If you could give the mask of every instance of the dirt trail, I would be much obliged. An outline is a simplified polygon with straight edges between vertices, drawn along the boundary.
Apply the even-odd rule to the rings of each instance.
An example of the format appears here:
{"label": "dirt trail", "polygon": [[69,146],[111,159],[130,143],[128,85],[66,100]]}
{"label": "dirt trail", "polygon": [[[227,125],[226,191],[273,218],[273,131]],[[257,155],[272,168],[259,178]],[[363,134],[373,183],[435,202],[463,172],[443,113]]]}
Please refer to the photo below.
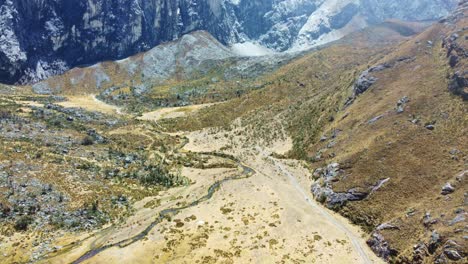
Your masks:
{"label": "dirt trail", "polygon": [[311,197],[310,192],[306,192],[303,188],[299,183],[297,178],[278,160],[271,158],[270,154],[258,147],[256,148],[262,156],[267,159],[273,162],[273,163],[283,174],[287,176],[290,182],[298,192],[304,199],[304,201],[314,209],[320,212],[321,216],[334,225],[338,229],[344,232],[351,242],[354,248],[361,258],[360,263],[373,263],[369,254],[375,259],[375,255],[369,252],[369,250],[363,241],[363,239],[356,234],[351,230],[347,228],[345,224],[338,220],[329,212],[320,205]]}

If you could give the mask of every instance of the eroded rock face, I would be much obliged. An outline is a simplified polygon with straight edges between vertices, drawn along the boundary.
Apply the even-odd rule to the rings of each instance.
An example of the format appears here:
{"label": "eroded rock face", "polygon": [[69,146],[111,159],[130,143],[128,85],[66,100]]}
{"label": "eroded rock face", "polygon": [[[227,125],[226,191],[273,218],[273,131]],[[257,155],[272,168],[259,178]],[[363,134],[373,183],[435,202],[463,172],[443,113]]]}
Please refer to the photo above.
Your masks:
{"label": "eroded rock face", "polygon": [[[444,37],[442,41],[442,46],[446,51],[447,63],[450,67],[452,71],[450,75],[448,89],[452,94],[462,97],[463,100],[468,101],[468,71],[466,71],[466,64],[468,56],[468,51],[466,43],[466,39],[461,38],[460,35],[464,29],[462,30],[458,30]],[[442,20],[441,23],[445,23],[450,25],[456,23],[460,20],[465,18],[464,12],[468,7],[468,1],[460,1],[457,9],[448,17]]]}
{"label": "eroded rock face", "polygon": [[449,85],[449,91],[456,95],[462,96],[463,100],[468,101],[468,72],[457,72],[451,77]]}
{"label": "eroded rock face", "polygon": [[58,74],[78,65],[84,65],[106,60],[120,59],[152,48],[161,43],[176,39],[187,33],[197,30],[207,30],[225,45],[245,41],[253,41],[279,51],[287,50],[293,47],[297,49],[307,48],[334,40],[340,36],[368,25],[381,22],[391,17],[412,20],[436,19],[447,14],[454,6],[457,0],[400,0],[391,2],[367,0],[326,1],[322,0],[164,0],[117,0],[111,1],[89,0],[1,0],[0,8],[0,82],[13,83],[30,83]]}
{"label": "eroded rock face", "polygon": [[[229,38],[236,39],[236,35],[227,36],[223,33],[230,29],[229,21],[220,20],[213,16],[208,1],[201,1],[197,4],[193,1],[135,0],[100,1],[96,0],[76,0],[62,1],[48,0],[44,1],[34,0],[29,1],[21,0],[16,1],[6,0],[1,7],[0,19],[5,21],[3,31],[9,32],[1,45],[8,45],[14,48],[17,52],[6,52],[2,49],[0,60],[2,65],[13,64],[7,69],[2,69],[1,75],[22,83],[40,80],[56,74],[76,65],[91,63],[111,58],[122,58],[150,48],[162,42],[169,41],[177,38],[183,34],[198,28],[205,28],[214,33],[224,32],[216,35],[226,42]],[[205,22],[203,18],[213,17],[213,21]]]}
{"label": "eroded rock face", "polygon": [[365,199],[371,194],[381,188],[384,184],[390,180],[389,178],[378,181],[375,185],[351,188],[345,192],[337,192],[333,190],[333,182],[339,181],[344,174],[344,171],[340,169],[340,163],[332,163],[323,168],[319,168],[314,171],[314,177],[318,180],[311,186],[311,191],[315,199],[325,204],[329,208],[334,209],[338,209],[344,206],[347,202],[358,201]]}
{"label": "eroded rock face", "polygon": [[398,255],[397,254],[397,253],[394,249],[393,250],[385,239],[383,235],[378,232],[374,232],[371,236],[367,241],[368,246],[380,257],[386,260],[387,260],[392,256]]}
{"label": "eroded rock face", "polygon": [[[351,105],[357,97],[369,90],[379,79],[374,74],[385,70],[390,69],[402,63],[408,62],[414,60],[414,58],[408,57],[400,57],[400,58],[387,62],[373,66],[363,71],[359,76],[355,82],[352,88],[353,95],[349,97],[345,104],[345,108]],[[402,98],[401,104],[406,104],[409,100],[409,98]],[[375,120],[370,120],[372,124],[379,119],[383,117],[382,115]]]}

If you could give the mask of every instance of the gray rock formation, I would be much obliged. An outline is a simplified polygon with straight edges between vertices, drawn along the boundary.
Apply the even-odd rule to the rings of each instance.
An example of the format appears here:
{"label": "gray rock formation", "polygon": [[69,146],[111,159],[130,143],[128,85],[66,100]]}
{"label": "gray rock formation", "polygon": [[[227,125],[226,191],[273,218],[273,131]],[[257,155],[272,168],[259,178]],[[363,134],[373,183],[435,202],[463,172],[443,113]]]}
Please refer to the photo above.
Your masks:
{"label": "gray rock formation", "polygon": [[358,187],[352,188],[344,192],[334,192],[332,183],[340,180],[344,173],[340,168],[339,163],[332,163],[324,168],[319,168],[314,171],[313,176],[317,181],[311,186],[311,191],[315,199],[325,204],[329,208],[334,209],[338,209],[345,205],[347,202],[358,201],[365,199],[371,194],[381,188],[384,184],[390,180],[389,178],[380,180],[374,185],[363,187]]}
{"label": "gray rock formation", "polygon": [[386,260],[387,260],[392,256],[398,255],[397,254],[397,253],[394,249],[393,250],[385,239],[383,235],[378,232],[374,232],[371,236],[367,241],[367,245],[380,257]]}

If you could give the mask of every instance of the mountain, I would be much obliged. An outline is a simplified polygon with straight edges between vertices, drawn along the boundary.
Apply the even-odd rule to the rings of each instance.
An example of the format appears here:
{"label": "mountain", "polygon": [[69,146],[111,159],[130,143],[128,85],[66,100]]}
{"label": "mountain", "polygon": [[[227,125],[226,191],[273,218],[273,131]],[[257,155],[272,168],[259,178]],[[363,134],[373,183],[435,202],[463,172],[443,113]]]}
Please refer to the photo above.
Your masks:
{"label": "mountain", "polygon": [[111,86],[115,88],[115,85],[121,85],[130,80],[132,84],[136,85],[136,83],[149,86],[154,83],[162,83],[168,79],[177,77],[181,78],[188,79],[193,71],[201,71],[203,62],[214,60],[221,60],[237,56],[206,32],[195,32],[182,36],[179,40],[162,44],[146,52],[121,60],[98,63],[87,67],[77,67],[60,76],[53,77],[32,86],[34,91],[39,94],[45,94],[73,92],[80,93],[84,91],[93,92],[97,92]]}
{"label": "mountain", "polygon": [[375,24],[389,18],[409,20],[433,20],[445,15],[454,7],[456,0],[406,0],[390,1],[362,0],[189,0],[130,0],[103,1],[93,0],[72,0],[68,1],[52,0],[0,0],[0,81],[6,83],[27,83],[36,82],[61,73],[76,66],[90,64],[105,60],[121,59],[152,48],[159,44],[179,38],[185,34],[198,30],[206,30],[225,45],[229,45],[241,42],[254,42],[278,51],[305,49],[337,39],[351,32],[371,24]]}
{"label": "mountain", "polygon": [[[245,48],[240,46],[234,49],[230,49],[223,45],[206,31],[195,31],[184,35],[179,39],[159,45],[147,51],[121,60],[100,62],[89,66],[76,67],[60,75],[54,76],[30,86],[36,94],[49,95],[55,94],[78,95],[85,93],[95,94],[105,101],[120,105],[134,105],[137,100],[140,106],[154,107],[181,106],[189,104],[218,101],[236,94],[240,95],[248,90],[255,89],[254,79],[279,68],[294,58],[299,53],[291,53],[273,54],[251,57],[239,56]],[[206,91],[213,91],[211,97],[207,96]]]}

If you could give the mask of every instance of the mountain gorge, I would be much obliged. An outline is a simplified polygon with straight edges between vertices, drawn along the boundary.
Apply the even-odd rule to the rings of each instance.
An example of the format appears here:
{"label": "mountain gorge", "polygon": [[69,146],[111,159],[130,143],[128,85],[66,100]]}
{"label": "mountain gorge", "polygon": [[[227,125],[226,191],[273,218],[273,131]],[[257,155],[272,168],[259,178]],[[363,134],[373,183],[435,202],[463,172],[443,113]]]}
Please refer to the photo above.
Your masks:
{"label": "mountain gorge", "polygon": [[113,1],[79,0],[68,1],[46,0],[23,1],[1,0],[0,5],[0,81],[7,83],[26,83],[35,82],[63,72],[76,66],[90,64],[104,60],[121,59],[152,48],[159,44],[176,39],[187,33],[197,30],[206,30],[223,44],[230,45],[241,42],[254,42],[276,51],[301,50],[338,39],[351,32],[372,24],[379,23],[389,18],[409,20],[434,20],[446,15],[455,6],[456,0],[416,1],[401,0],[395,1],[349,0],[253,0],[150,0]]}
{"label": "mountain gorge", "polygon": [[468,263],[468,63],[468,0],[452,1],[297,0],[123,1],[0,0],[0,66],[16,85],[0,84],[0,263],[342,263],[449,264]]}

